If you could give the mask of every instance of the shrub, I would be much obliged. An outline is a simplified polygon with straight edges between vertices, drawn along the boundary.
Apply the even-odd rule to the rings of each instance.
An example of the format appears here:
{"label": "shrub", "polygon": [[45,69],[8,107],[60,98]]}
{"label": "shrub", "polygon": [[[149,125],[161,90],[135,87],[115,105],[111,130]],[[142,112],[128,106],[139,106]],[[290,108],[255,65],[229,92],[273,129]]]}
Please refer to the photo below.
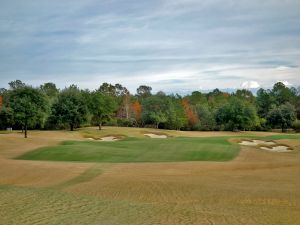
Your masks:
{"label": "shrub", "polygon": [[116,119],[110,119],[109,121],[105,121],[104,124],[104,125],[109,126],[118,126],[118,123]]}
{"label": "shrub", "polygon": [[296,120],[293,125],[293,127],[296,132],[300,132],[300,120]]}

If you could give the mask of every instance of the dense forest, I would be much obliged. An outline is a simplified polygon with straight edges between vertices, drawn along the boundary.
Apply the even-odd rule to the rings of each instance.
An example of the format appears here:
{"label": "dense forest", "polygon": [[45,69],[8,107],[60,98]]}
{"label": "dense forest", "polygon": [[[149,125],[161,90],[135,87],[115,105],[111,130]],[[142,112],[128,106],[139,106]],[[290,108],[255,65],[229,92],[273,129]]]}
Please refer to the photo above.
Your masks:
{"label": "dense forest", "polygon": [[143,85],[138,87],[135,95],[131,94],[126,87],[116,84],[103,83],[98,89],[93,91],[80,89],[75,85],[59,90],[54,83],[46,83],[37,87],[33,87],[18,80],[9,82],[9,89],[0,88],[0,129],[12,128],[25,130],[25,136],[27,136],[27,129],[68,129],[72,130],[83,126],[98,125],[100,130],[102,125],[140,127],[153,127],[163,129],[210,131],[229,130],[227,131],[253,130],[264,131],[274,129],[281,129],[285,131],[292,128],[299,132],[300,126],[300,88],[288,87],[280,82],[276,83],[271,90],[259,89],[255,96],[248,90],[238,90],[234,93],[227,93],[216,89],[208,93],[197,91],[185,96],[175,95],[168,95],[161,91],[153,95],[151,87]]}

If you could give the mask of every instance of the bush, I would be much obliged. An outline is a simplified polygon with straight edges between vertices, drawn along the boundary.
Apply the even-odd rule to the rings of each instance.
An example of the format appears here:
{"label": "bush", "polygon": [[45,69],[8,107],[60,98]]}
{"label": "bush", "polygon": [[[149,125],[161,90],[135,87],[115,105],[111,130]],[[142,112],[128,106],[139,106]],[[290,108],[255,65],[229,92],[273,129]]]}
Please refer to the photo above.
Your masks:
{"label": "bush", "polygon": [[296,132],[300,132],[300,120],[296,120],[293,125],[293,127]]}
{"label": "bush", "polygon": [[264,118],[258,118],[258,120],[256,126],[255,125],[255,130],[260,131],[270,131],[271,129],[271,128],[267,123],[266,119]]}
{"label": "bush", "polygon": [[109,121],[105,121],[104,124],[104,125],[109,126],[118,126],[118,123],[116,119],[110,119]]}
{"label": "bush", "polygon": [[136,120],[132,118],[128,119],[123,118],[119,118],[118,120],[117,118],[117,125],[121,127],[136,127],[137,125],[137,124]]}

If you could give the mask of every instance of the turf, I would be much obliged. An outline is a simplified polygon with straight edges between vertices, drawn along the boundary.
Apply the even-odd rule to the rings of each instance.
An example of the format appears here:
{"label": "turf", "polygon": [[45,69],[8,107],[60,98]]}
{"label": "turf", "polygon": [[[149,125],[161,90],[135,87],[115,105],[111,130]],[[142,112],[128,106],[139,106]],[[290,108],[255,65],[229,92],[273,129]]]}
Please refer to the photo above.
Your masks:
{"label": "turf", "polygon": [[259,139],[268,140],[280,140],[284,139],[293,140],[297,139],[300,140],[300,135],[298,134],[281,134],[277,135],[273,135],[261,138]]}
{"label": "turf", "polygon": [[[125,201],[108,201],[86,196],[78,196],[71,194],[60,192],[46,188],[41,189],[20,187],[4,186],[0,186],[0,196],[1,200],[0,209],[0,224],[9,224],[13,225],[22,224],[26,225],[33,224],[45,224],[50,225],[65,224],[103,224],[107,225],[122,224],[128,224],[132,225],[137,224],[142,224],[140,221],[146,221],[148,222],[143,224],[154,224],[154,218],[153,214],[158,214],[158,210],[148,204],[136,203]],[[15,197],[12,202],[11,197]],[[137,220],[136,214],[139,217]]]}
{"label": "turf", "polygon": [[175,138],[162,139],[134,138],[127,138],[121,141],[115,142],[81,141],[66,141],[61,144],[56,146],[44,147],[25,154],[16,159],[31,160],[69,161],[96,162],[108,162],[112,163],[135,162],[169,162],[192,161],[227,161],[232,159],[239,153],[239,145],[228,142],[227,137],[201,138],[196,138],[179,137]]}
{"label": "turf", "polygon": [[[28,139],[24,139],[21,133],[14,133],[10,135],[0,135],[0,224],[20,225],[45,224],[57,224],[146,225],[154,224],[173,225],[197,225],[201,224],[234,225],[246,224],[251,225],[274,225],[285,224],[300,225],[300,171],[299,135],[258,132],[192,132],[164,131],[171,138],[158,140],[143,137],[145,132],[150,133],[155,130],[128,128],[104,128],[104,133],[93,128],[87,128],[81,131],[70,132],[66,131],[31,131]],[[193,149],[199,151],[209,149],[209,151],[237,148],[238,157],[231,161],[222,162],[154,163],[82,163],[18,160],[11,159],[43,146],[57,145],[64,140],[83,140],[87,129],[92,137],[99,138],[103,136],[117,134],[131,138],[115,143],[93,141],[73,142],[68,141],[56,147],[71,149],[76,146],[77,151],[88,152],[93,147],[95,151],[106,149],[112,151],[118,148],[122,151],[146,151],[142,154],[147,154],[147,150],[155,152],[158,147],[162,151],[163,147],[171,144],[173,150],[168,159],[182,152],[189,152]],[[276,140],[281,143],[294,147],[294,151],[287,153],[279,153],[260,150],[253,147],[242,146],[239,153],[239,145],[231,145],[228,141],[237,142],[244,138]],[[176,138],[180,136],[187,136],[191,138]],[[133,145],[138,145],[139,149],[132,148]],[[66,152],[62,149],[59,153]]]}

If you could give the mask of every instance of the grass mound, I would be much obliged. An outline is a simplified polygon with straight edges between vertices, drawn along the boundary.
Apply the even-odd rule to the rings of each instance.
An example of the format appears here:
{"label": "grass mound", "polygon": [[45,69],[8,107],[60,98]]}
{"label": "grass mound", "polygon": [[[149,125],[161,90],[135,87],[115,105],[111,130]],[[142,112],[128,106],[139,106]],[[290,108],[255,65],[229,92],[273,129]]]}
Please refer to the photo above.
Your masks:
{"label": "grass mound", "polygon": [[31,160],[69,161],[98,162],[123,163],[128,162],[169,162],[192,161],[227,161],[232,159],[239,153],[239,146],[228,142],[226,137],[202,138],[198,138],[176,137],[178,138],[164,139],[127,138],[117,142],[104,142],[82,141],[66,141],[59,145],[55,146],[43,147],[18,157],[18,159]]}

